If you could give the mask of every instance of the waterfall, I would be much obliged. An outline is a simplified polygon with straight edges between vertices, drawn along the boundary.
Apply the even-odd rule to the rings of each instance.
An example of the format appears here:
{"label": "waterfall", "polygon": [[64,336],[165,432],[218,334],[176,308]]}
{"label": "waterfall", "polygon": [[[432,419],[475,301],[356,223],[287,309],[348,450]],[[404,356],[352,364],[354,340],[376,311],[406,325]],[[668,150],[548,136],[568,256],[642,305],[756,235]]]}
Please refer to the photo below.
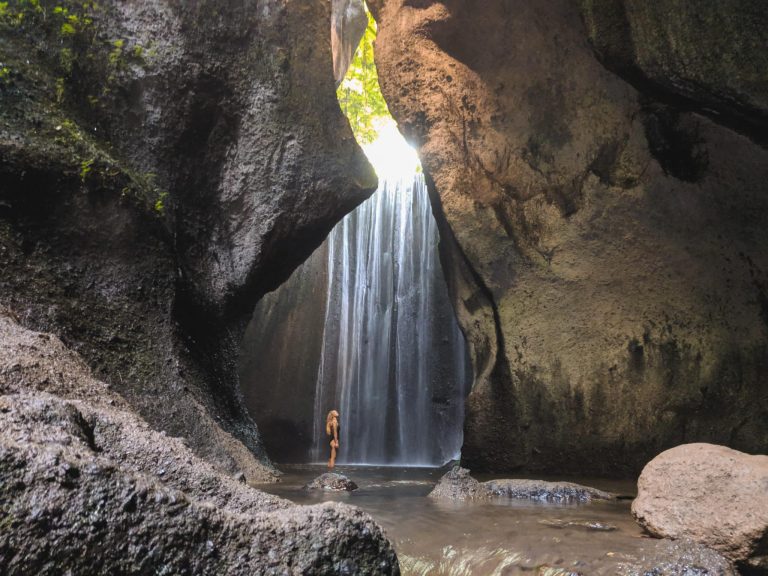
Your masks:
{"label": "waterfall", "polygon": [[450,305],[437,253],[438,235],[422,174],[411,177],[383,178],[376,193],[334,228],[327,241],[327,295],[322,347],[315,387],[313,453],[318,462],[327,457],[329,443],[324,431],[326,413],[333,408],[340,410],[340,448],[337,462],[344,464],[391,464],[421,466],[440,465],[458,456],[462,440],[463,408],[469,380],[466,345]]}

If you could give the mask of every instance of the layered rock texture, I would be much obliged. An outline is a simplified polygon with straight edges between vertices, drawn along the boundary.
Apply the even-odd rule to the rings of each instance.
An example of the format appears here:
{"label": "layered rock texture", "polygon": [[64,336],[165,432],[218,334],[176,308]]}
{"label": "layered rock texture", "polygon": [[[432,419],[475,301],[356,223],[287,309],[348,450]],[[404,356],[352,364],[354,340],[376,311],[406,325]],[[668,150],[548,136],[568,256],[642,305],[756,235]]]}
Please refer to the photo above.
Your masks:
{"label": "layered rock texture", "polygon": [[332,5],[324,1],[177,2],[153,0],[144,2],[55,2],[9,2],[0,16],[0,299],[28,326],[56,333],[155,428],[186,439],[191,447],[222,470],[243,473],[249,479],[267,479],[272,475],[255,426],[239,398],[235,366],[242,333],[255,303],[264,292],[278,285],[322,240],[334,223],[375,189],[375,178],[336,103],[329,35]]}
{"label": "layered rock texture", "polygon": [[764,394],[768,360],[768,151],[762,146],[768,98],[768,69],[765,51],[768,15],[760,1],[736,0],[721,3],[550,0],[527,2],[514,0],[466,1],[375,0],[369,3],[379,23],[376,58],[383,92],[403,133],[417,145],[430,183],[434,210],[441,226],[443,261],[459,319],[469,343],[474,366],[474,387],[468,399],[462,462],[477,470],[526,470],[625,475],[635,473],[658,451],[683,442],[710,441],[752,452],[768,451],[768,397]]}
{"label": "layered rock texture", "polygon": [[243,482],[222,474],[193,453],[184,441],[154,430],[132,411],[128,403],[104,383],[94,379],[82,359],[53,335],[27,331],[0,310],[0,461],[0,573],[4,574],[122,573],[247,574],[399,574],[396,556],[380,528],[366,513],[340,503],[301,507],[246,486]]}
{"label": "layered rock texture", "polygon": [[632,506],[633,515],[644,528],[656,536],[670,538],[688,538],[714,549],[745,568],[768,573],[768,456],[755,456],[742,453],[725,447],[699,443],[680,446],[666,451],[655,458],[645,467],[638,481],[638,496]]}

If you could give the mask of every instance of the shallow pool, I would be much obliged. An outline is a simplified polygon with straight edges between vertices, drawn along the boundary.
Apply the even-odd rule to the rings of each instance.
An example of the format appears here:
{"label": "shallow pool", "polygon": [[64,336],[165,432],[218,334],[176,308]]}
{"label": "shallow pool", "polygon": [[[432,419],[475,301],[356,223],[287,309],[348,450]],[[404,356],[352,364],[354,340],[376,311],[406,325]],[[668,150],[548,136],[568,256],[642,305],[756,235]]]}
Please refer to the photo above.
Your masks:
{"label": "shallow pool", "polygon": [[[282,483],[258,487],[303,505],[327,501],[340,501],[360,507],[377,519],[396,548],[403,573],[407,575],[497,575],[537,574],[551,576],[572,573],[616,575],[620,564],[636,562],[653,548],[654,540],[646,538],[631,517],[630,504],[635,486],[628,482],[575,480],[582,483],[623,495],[621,500],[586,504],[563,504],[502,500],[478,503],[447,502],[430,499],[427,495],[445,470],[404,468],[381,468],[338,466],[335,471],[346,475],[360,485],[357,491],[343,494],[303,491],[303,485],[326,470],[323,466],[284,466]],[[491,478],[478,476],[478,481]]]}

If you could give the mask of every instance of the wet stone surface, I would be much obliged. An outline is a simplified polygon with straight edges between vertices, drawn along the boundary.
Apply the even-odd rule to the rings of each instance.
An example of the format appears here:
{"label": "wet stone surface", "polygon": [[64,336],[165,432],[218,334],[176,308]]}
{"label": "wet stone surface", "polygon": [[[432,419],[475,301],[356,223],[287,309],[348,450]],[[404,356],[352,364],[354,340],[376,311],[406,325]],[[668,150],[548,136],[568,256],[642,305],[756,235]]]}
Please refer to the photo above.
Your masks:
{"label": "wet stone surface", "polygon": [[469,470],[456,466],[443,476],[430,494],[431,498],[462,500],[472,500],[502,498],[517,499],[559,503],[588,503],[594,500],[614,500],[614,496],[607,492],[593,488],[569,482],[552,482],[541,480],[517,479],[506,479],[492,480],[481,483],[471,477]]}
{"label": "wet stone surface", "polygon": [[357,484],[344,475],[336,473],[324,473],[305,485],[303,489],[308,491],[313,490],[319,490],[335,492],[351,492],[358,488]]}

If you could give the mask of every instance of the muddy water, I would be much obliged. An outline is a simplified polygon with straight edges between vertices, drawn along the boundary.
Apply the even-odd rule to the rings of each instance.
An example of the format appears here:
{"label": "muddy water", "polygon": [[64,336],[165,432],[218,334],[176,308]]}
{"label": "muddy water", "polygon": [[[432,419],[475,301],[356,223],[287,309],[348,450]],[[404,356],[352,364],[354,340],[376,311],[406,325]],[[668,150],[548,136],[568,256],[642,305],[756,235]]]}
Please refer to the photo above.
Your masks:
{"label": "muddy water", "polygon": [[345,474],[361,487],[351,494],[307,493],[301,487],[325,470],[319,466],[282,467],[286,473],[280,484],[259,487],[300,504],[311,504],[329,500],[348,503],[364,509],[377,519],[395,545],[405,575],[535,575],[558,576],[577,571],[584,574],[616,575],[621,564],[632,563],[653,547],[653,541],[644,537],[630,515],[630,499],[634,490],[634,484],[601,481],[579,482],[629,497],[615,502],[600,502],[584,505],[570,505],[501,500],[490,503],[466,503],[435,501],[426,497],[444,471],[432,469],[337,467],[336,471]]}

